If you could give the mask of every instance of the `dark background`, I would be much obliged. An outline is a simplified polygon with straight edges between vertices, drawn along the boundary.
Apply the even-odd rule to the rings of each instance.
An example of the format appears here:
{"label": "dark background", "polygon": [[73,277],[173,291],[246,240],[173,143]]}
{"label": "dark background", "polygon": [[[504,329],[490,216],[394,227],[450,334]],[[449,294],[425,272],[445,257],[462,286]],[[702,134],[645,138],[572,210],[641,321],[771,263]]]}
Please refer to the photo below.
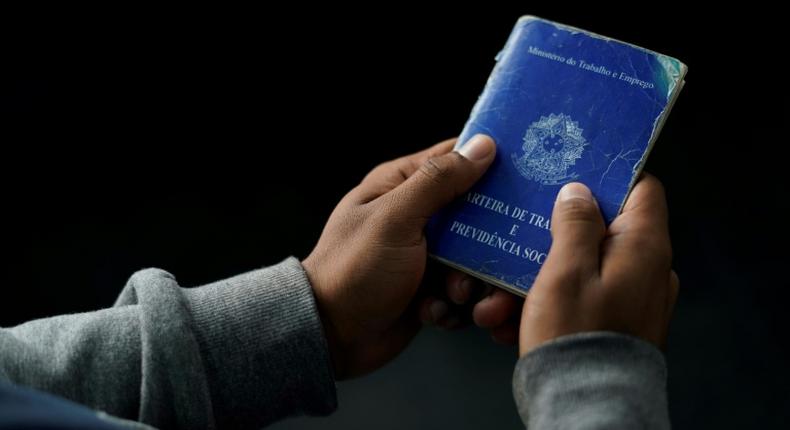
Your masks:
{"label": "dark background", "polygon": [[[197,9],[41,10],[2,14],[0,117],[3,261],[0,276],[0,325],[7,326],[40,317],[110,306],[131,272],[152,265],[173,272],[183,285],[197,285],[309,252],[334,204],[377,163],[458,134],[517,17],[531,13],[677,56],[689,66],[686,85],[646,167],[667,186],[676,267],[682,285],[668,344],[670,412],[676,428],[779,428],[790,418],[788,330],[787,231],[787,74],[782,20],[777,11],[721,10],[693,16],[679,6],[623,3],[604,13],[526,2],[514,7],[469,8],[457,5],[440,11],[367,7],[321,9],[296,5],[289,10]],[[492,344],[482,331],[472,329],[450,334],[428,329],[407,352],[375,375],[339,385],[340,409],[332,418],[287,420],[279,428],[446,428],[519,427],[508,385],[516,350]]]}

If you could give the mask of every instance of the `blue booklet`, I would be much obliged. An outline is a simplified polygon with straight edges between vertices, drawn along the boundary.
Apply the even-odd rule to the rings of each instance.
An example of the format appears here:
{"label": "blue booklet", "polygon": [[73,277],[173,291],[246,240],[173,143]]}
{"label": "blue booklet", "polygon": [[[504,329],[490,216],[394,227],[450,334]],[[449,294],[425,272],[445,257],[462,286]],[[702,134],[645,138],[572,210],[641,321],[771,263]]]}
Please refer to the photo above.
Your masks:
{"label": "blue booklet", "polygon": [[458,140],[458,148],[476,133],[486,133],[497,142],[497,156],[486,175],[471,190],[432,219],[427,230],[429,254],[438,260],[519,295],[527,293],[545,260],[551,244],[550,221],[555,198],[562,185],[575,181],[586,184],[596,198],[607,225],[617,216],[634,184],[682,86],[686,67],[677,59],[576,28],[529,16],[519,18],[504,48],[496,57],[497,63]]}

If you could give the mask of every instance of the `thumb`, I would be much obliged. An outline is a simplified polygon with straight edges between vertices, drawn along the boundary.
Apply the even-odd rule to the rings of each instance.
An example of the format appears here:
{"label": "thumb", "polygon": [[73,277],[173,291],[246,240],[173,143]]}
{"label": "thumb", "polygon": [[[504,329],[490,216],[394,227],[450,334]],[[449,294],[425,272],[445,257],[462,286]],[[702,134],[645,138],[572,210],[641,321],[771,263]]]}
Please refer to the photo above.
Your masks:
{"label": "thumb", "polygon": [[546,262],[546,266],[554,266],[562,272],[582,270],[587,273],[598,270],[601,244],[605,234],[606,228],[599,208],[589,188],[580,183],[569,183],[562,187],[558,194],[554,207],[551,221],[552,243],[550,252]]}
{"label": "thumb", "polygon": [[391,197],[396,199],[396,203],[391,206],[402,219],[412,220],[419,219],[423,224],[438,210],[468,190],[484,173],[495,158],[496,146],[492,138],[485,135],[477,134],[453,152],[430,158],[423,163],[419,169],[393,191]]}

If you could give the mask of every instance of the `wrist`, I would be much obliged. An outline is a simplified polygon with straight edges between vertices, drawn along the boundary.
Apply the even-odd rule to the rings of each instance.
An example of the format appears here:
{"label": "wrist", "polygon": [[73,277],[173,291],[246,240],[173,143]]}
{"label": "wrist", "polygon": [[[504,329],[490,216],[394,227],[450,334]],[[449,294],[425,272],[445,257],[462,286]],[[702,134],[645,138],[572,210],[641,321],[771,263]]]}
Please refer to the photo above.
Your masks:
{"label": "wrist", "polygon": [[335,380],[344,379],[345,369],[344,349],[341,342],[337,327],[332,318],[328,299],[324,293],[325,291],[319,287],[321,281],[318,275],[318,270],[317,265],[311,254],[301,262],[309,282],[314,295],[318,312],[333,368]]}

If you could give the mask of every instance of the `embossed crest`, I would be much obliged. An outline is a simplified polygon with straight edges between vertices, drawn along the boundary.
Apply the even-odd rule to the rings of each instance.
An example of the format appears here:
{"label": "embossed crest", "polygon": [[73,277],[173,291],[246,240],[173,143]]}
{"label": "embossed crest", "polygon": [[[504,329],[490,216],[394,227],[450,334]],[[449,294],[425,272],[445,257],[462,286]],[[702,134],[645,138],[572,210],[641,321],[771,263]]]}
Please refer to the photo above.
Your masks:
{"label": "embossed crest", "polygon": [[541,116],[539,120],[531,124],[523,137],[522,154],[513,153],[512,158],[514,165],[522,176],[529,180],[535,181],[545,185],[556,185],[565,183],[579,176],[571,169],[579,158],[588,144],[582,135],[583,129],[579,128],[578,123],[571,120],[570,116],[561,113],[556,115],[552,113],[547,117]]}

